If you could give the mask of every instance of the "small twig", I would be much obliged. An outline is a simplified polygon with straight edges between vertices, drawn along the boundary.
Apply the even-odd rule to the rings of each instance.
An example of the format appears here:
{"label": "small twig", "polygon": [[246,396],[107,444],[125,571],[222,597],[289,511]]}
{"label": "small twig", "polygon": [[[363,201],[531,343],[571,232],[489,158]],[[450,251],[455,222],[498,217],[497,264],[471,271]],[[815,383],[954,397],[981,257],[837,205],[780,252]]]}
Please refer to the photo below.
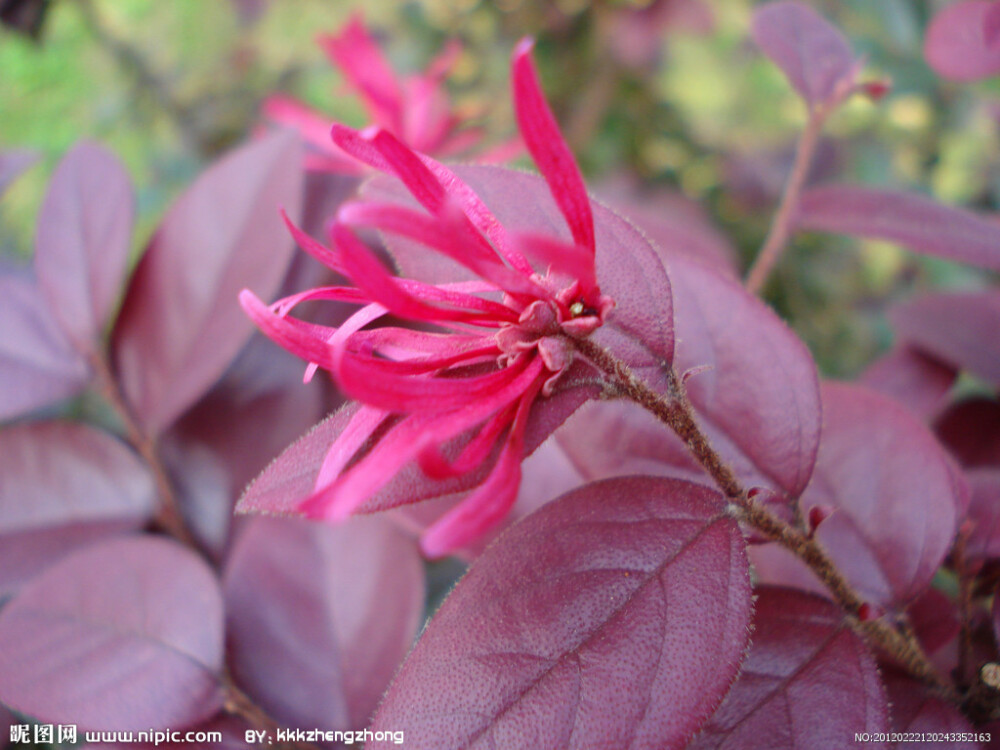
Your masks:
{"label": "small twig", "polygon": [[749,497],[733,471],[715,451],[706,435],[700,430],[678,374],[671,368],[668,375],[667,395],[655,391],[633,373],[627,365],[609,352],[589,340],[584,339],[573,341],[580,352],[610,378],[623,395],[639,404],[656,416],[676,433],[730,501],[737,507],[744,522],[790,551],[807,565],[827,587],[837,604],[845,611],[852,626],[872,643],[893,657],[913,675],[956,702],[958,697],[952,685],[939,675],[925,654],[915,637],[903,633],[880,619],[862,618],[863,599],[859,596],[816,540],[779,519],[759,503]]}
{"label": "small twig", "polygon": [[825,105],[810,109],[809,119],[798,143],[792,168],[784,188],[780,202],[762,249],[753,264],[747,276],[746,287],[752,294],[758,294],[763,287],[771,271],[780,258],[792,232],[794,220],[802,190],[805,184],[822,131],[830,110]]}
{"label": "small twig", "polygon": [[159,500],[156,522],[162,529],[182,543],[196,550],[200,548],[184,521],[179,509],[177,498],[162,461],[159,456],[155,439],[143,429],[125,400],[118,383],[106,358],[97,352],[88,352],[88,360],[95,374],[99,391],[119,417],[124,425],[128,442],[144,461],[152,473]]}

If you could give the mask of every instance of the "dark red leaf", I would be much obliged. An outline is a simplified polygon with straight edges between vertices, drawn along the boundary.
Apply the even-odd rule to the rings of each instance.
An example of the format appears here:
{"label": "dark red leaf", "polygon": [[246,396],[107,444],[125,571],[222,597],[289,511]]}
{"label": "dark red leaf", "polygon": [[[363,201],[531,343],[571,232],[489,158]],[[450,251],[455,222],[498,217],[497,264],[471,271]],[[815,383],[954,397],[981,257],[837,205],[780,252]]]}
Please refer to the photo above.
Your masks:
{"label": "dark red leaf", "polygon": [[54,316],[68,336],[82,352],[91,351],[97,347],[121,290],[130,248],[134,208],[134,198],[130,178],[115,156],[96,143],[82,142],[66,155],[54,173],[39,214],[34,263],[40,288]]}
{"label": "dark red leaf", "polygon": [[[771,310],[734,281],[678,254],[670,257],[677,346],[674,365],[678,372],[695,371],[686,382],[689,396],[712,443],[748,486],[766,486],[797,497],[809,482],[819,443],[821,410],[815,366],[806,347]],[[635,473],[667,474],[708,481],[682,442],[646,412],[630,402],[599,402],[589,404],[557,436],[576,466],[588,478]]]}
{"label": "dark red leaf", "polygon": [[944,205],[933,200],[916,194],[850,185],[826,185],[807,189],[802,195],[797,216],[798,229],[821,231],[884,240],[901,244],[913,251],[993,270],[1000,270],[1000,224],[985,219],[967,210]]}
{"label": "dark red leaf", "polygon": [[804,3],[789,1],[767,3],[756,10],[753,19],[752,33],[755,41],[769,58],[781,69],[796,90],[811,107],[836,101],[850,92],[858,69],[858,64],[846,39],[839,30]]}
{"label": "dark red leaf", "polygon": [[964,0],[949,5],[935,15],[927,29],[924,45],[924,55],[929,65],[942,77],[962,82],[973,81],[1000,73],[1000,47],[990,42],[990,28],[996,25],[995,3],[985,0]]}
{"label": "dark red leaf", "polygon": [[17,179],[20,175],[37,161],[39,155],[37,152],[25,149],[6,149],[0,152],[0,196],[4,193],[8,186]]}
{"label": "dark red leaf", "polygon": [[356,518],[339,527],[295,519],[254,518],[241,530],[227,563],[224,587],[228,610],[229,658],[234,677],[277,721],[288,726],[330,729],[363,729],[391,678],[411,646],[423,618],[424,596],[423,568],[417,546],[385,518]]}
{"label": "dark red leaf", "polygon": [[936,589],[929,588],[909,605],[906,613],[914,630],[927,653],[933,655],[947,645],[953,642],[959,633],[960,627],[957,605],[944,594]]}
{"label": "dark red leaf", "polygon": [[991,48],[997,45],[1000,40],[1000,6],[993,2],[984,14],[983,23],[983,36],[986,43]]}
{"label": "dark red leaf", "polygon": [[8,274],[0,277],[0,330],[4,331],[0,343],[0,420],[12,418],[76,394],[82,389],[89,379],[89,370],[81,355],[73,348],[57,325],[42,299],[39,289],[29,280],[18,275]]}
{"label": "dark red leaf", "polygon": [[141,730],[188,727],[214,714],[223,703],[219,681],[223,656],[223,600],[214,574],[195,554],[173,542],[151,537],[133,537],[109,542],[80,551],[56,564],[26,586],[0,613],[0,640],[10,646],[0,651],[0,701],[45,723],[74,723],[84,730]]}
{"label": "dark red leaf", "polygon": [[160,433],[214,383],[249,337],[253,327],[238,305],[237,296],[242,288],[251,288],[264,297],[270,297],[278,288],[291,256],[292,243],[278,213],[279,206],[295,217],[301,208],[301,171],[299,145],[294,136],[284,131],[252,142],[210,167],[169,210],[133,276],[113,337],[115,361],[126,396],[147,429]]}
{"label": "dark red leaf", "polygon": [[392,684],[375,717],[372,730],[404,730],[407,746],[438,749],[479,747],[601,747],[681,748],[711,713],[735,677],[747,643],[750,589],[743,542],[737,525],[725,511],[720,497],[706,488],[674,480],[633,477],[592,484],[563,496],[508,530],[475,563],[436,614]]}
{"label": "dark red leaf", "polygon": [[947,457],[927,428],[894,400],[860,387],[827,382],[822,389],[826,424],[813,479],[800,501],[803,508],[823,503],[836,511],[819,529],[815,536],[866,601],[888,607],[900,607],[926,588],[952,545],[963,502]]}
{"label": "dark red leaf", "polygon": [[859,382],[873,389],[896,399],[916,415],[924,419],[930,419],[941,410],[957,374],[955,369],[913,347],[902,344],[883,356],[866,369],[859,378]]}
{"label": "dark red leaf", "polygon": [[[901,733],[929,733],[937,735],[946,735],[954,733],[969,734],[975,731],[972,726],[957,707],[936,695],[924,685],[901,674],[891,673],[884,680],[891,707],[892,730]],[[927,742],[926,747],[946,747],[950,750],[975,750],[981,746],[975,741],[960,741],[956,738],[946,742]],[[914,746],[909,742],[901,742],[895,747],[904,748]]]}
{"label": "dark red leaf", "polygon": [[155,492],[149,473],[135,455],[110,435],[80,423],[52,421],[19,424],[0,431],[0,591],[9,591],[41,569],[82,544],[109,533],[120,533],[140,527],[153,513]]}
{"label": "dark red leaf", "polygon": [[920,350],[959,369],[968,371],[996,385],[1000,385],[1000,293],[988,291],[929,294],[896,306],[889,311],[889,317],[898,335],[911,346]]}
{"label": "dark red leaf", "polygon": [[[785,589],[764,587],[757,590],[753,643],[738,680],[702,734],[689,746],[694,750],[729,748],[744,750],[842,750],[853,745],[856,732],[887,732],[889,723],[887,702],[879,679],[878,667],[862,641],[851,630],[838,609],[821,598]],[[865,747],[887,747],[886,743],[870,742]]]}
{"label": "dark red leaf", "polygon": [[1000,466],[1000,405],[995,400],[979,397],[971,397],[958,402],[950,406],[935,423],[935,430],[940,439],[964,466],[973,467]]}

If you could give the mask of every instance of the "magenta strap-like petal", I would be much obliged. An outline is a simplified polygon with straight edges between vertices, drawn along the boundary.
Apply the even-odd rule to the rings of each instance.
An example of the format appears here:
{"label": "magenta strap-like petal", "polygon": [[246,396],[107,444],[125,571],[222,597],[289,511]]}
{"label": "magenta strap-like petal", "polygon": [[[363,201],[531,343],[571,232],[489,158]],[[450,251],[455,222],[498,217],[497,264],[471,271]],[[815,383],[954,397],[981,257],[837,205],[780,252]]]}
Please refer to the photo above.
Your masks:
{"label": "magenta strap-like petal", "polygon": [[392,69],[365,28],[359,15],[355,14],[337,36],[321,36],[318,41],[334,65],[338,67],[365,102],[373,118],[378,122],[400,133],[402,127],[403,99],[400,85]]}
{"label": "magenta strap-like petal", "polygon": [[512,80],[516,113],[519,129],[532,157],[548,184],[551,192],[568,224],[575,242],[593,253],[595,249],[594,223],[589,199],[581,173],[568,146],[562,137],[555,119],[543,95],[531,55],[533,40],[525,39],[518,44],[513,54]]}
{"label": "magenta strap-like petal", "polygon": [[496,526],[508,513],[516,500],[521,478],[521,463],[524,457],[524,438],[529,412],[541,386],[537,381],[520,399],[515,418],[500,456],[488,477],[477,489],[433,524],[423,535],[420,542],[422,550],[430,558],[441,557],[481,536]]}
{"label": "magenta strap-like petal", "polygon": [[419,414],[406,417],[388,431],[366,455],[331,484],[321,488],[300,504],[299,509],[308,516],[333,520],[343,520],[357,510],[391,479],[406,464],[417,457],[428,445],[441,444],[463,433],[519,399],[530,389],[539,387],[539,378],[542,368],[540,360],[536,358],[518,377],[503,387],[455,411],[437,415]]}

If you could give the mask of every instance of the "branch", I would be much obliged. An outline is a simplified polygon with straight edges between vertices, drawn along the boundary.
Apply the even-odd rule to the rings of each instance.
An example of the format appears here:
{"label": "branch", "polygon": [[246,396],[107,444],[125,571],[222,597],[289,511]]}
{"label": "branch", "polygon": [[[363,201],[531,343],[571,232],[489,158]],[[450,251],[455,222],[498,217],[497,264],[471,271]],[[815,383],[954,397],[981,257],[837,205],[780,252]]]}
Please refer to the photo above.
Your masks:
{"label": "branch", "polygon": [[865,603],[837,568],[819,543],[802,531],[785,523],[748,495],[733,471],[715,451],[708,438],[698,426],[692,406],[687,398],[680,378],[671,367],[667,392],[666,396],[655,391],[633,373],[630,367],[608,351],[589,340],[573,340],[577,349],[610,379],[622,394],[647,409],[677,434],[731,503],[737,507],[744,522],[790,551],[807,565],[829,590],[837,604],[844,610],[852,627],[870,642],[890,655],[921,681],[934,687],[951,700],[959,700],[954,687],[939,675],[912,634],[905,634],[883,621],[864,617],[862,610]]}
{"label": "branch", "polygon": [[810,109],[809,119],[798,143],[792,169],[785,185],[781,199],[764,244],[759,254],[748,273],[746,287],[752,294],[758,294],[763,287],[771,271],[782,255],[792,231],[792,226],[799,201],[823,127],[830,111],[825,105]]}

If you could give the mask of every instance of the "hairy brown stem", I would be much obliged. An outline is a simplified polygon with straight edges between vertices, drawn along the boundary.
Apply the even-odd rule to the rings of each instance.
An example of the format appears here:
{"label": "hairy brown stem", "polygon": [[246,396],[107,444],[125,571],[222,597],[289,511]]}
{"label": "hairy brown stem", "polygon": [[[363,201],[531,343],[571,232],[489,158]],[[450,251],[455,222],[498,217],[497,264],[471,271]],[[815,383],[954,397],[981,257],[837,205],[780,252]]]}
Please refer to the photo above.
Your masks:
{"label": "hairy brown stem", "polygon": [[762,248],[747,276],[746,287],[753,294],[759,293],[773,268],[780,258],[791,234],[793,222],[800,198],[829,110],[825,105],[810,110],[809,118],[798,143],[793,165],[785,185],[779,205]]}
{"label": "hairy brown stem", "polygon": [[634,401],[656,416],[677,434],[731,503],[737,507],[744,522],[790,551],[807,565],[826,586],[836,602],[845,612],[851,625],[871,643],[887,653],[921,681],[934,687],[954,701],[959,700],[954,687],[938,674],[913,635],[901,632],[882,619],[870,619],[862,617],[864,601],[837,568],[819,543],[802,531],[785,523],[748,495],[733,471],[715,451],[706,435],[700,429],[680,378],[671,367],[668,376],[667,394],[661,394],[651,388],[624,363],[606,350],[589,340],[575,340],[576,348],[609,378],[622,395]]}

